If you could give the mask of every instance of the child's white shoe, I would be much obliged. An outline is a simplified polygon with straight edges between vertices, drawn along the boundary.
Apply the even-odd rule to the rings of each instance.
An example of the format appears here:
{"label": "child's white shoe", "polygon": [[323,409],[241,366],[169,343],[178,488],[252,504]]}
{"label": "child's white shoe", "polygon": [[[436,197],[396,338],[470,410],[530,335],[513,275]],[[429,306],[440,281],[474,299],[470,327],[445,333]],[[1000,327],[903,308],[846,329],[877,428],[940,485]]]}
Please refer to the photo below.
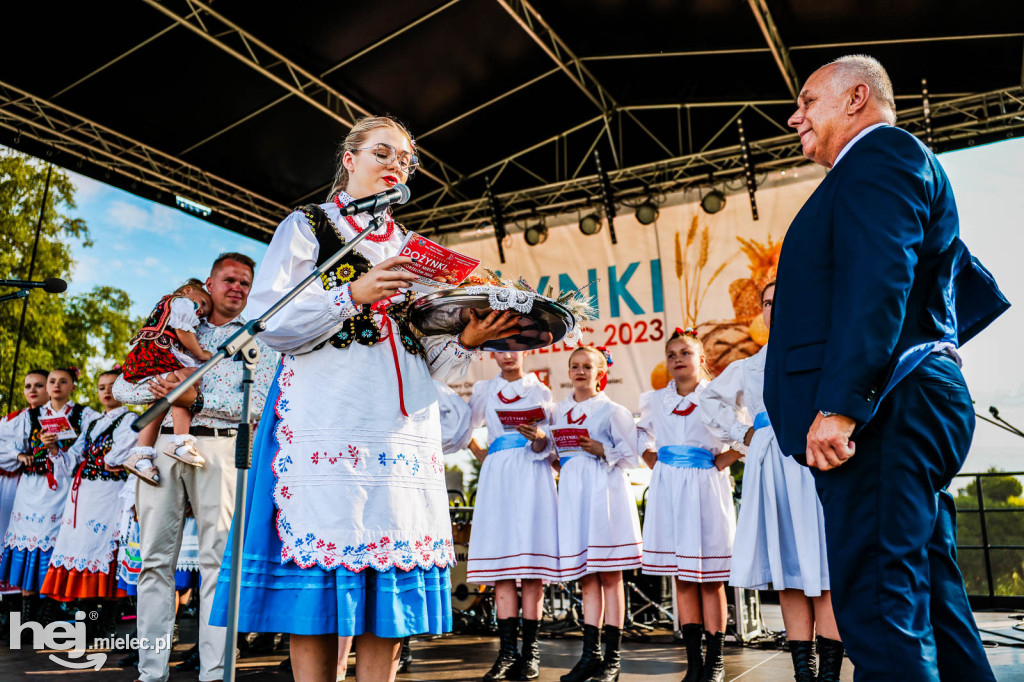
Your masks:
{"label": "child's white shoe", "polygon": [[150,485],[156,486],[159,485],[159,479],[158,470],[153,460],[157,454],[155,448],[144,446],[138,446],[130,449],[128,459],[123,463],[124,468],[135,475],[141,480]]}
{"label": "child's white shoe", "polygon": [[202,455],[195,447],[196,438],[189,434],[182,435],[174,435],[171,440],[166,445],[163,453],[186,464],[202,468],[205,464],[205,459]]}

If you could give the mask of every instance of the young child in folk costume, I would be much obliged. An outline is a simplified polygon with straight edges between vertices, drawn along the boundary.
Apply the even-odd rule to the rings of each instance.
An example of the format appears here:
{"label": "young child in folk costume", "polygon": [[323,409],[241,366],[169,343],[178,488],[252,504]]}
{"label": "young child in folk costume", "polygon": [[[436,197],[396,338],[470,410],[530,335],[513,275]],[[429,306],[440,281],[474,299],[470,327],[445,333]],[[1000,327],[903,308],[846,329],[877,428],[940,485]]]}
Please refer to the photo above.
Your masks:
{"label": "young child in folk costume", "polygon": [[[200,319],[206,317],[212,307],[212,300],[200,280],[192,278],[171,294],[162,297],[141,328],[132,339],[132,346],[123,366],[124,380],[133,383],[140,383],[158,375],[174,374],[179,379],[185,379],[200,362],[208,360],[212,354],[200,346],[196,334]],[[156,418],[139,433],[137,447],[133,448],[124,464],[125,468],[150,485],[158,485],[159,473],[153,462],[156,452],[153,447],[159,435],[162,420]],[[192,416],[187,407],[172,406],[170,410],[175,436],[167,446],[165,454],[187,464],[203,467],[204,458],[195,448],[195,438],[189,434]]]}
{"label": "young child in folk costume", "polygon": [[[78,377],[78,370],[73,367],[52,370],[47,377],[48,403],[25,411],[16,417],[11,425],[10,437],[4,441],[0,460],[8,463],[14,458],[24,465],[4,541],[3,554],[0,560],[0,579],[21,588],[23,596],[22,622],[36,619],[39,600],[26,598],[38,592],[43,583],[60,529],[66,499],[71,486],[73,463],[68,452],[85,425],[97,418],[99,414],[85,405],[77,405],[70,400]],[[59,433],[44,431],[42,420],[65,418],[72,428],[66,437],[58,440]]]}
{"label": "young child in folk costume", "polygon": [[[625,472],[639,465],[633,416],[625,407],[613,402],[603,393],[612,359],[606,350],[583,345],[570,354],[569,376],[574,392],[555,406],[551,430],[560,460],[558,534],[561,580],[581,580],[583,594],[584,636],[582,656],[570,672],[560,678],[564,682],[580,682],[587,680],[611,682],[619,677],[621,633],[625,615],[625,599],[622,571],[639,568],[641,563],[641,534],[636,501]],[[602,618],[605,649],[601,654]]]}
{"label": "young child in folk costume", "polygon": [[[400,637],[427,632],[440,633],[451,628],[449,568],[454,562],[436,391],[431,380],[464,372],[480,343],[514,334],[519,315],[509,313],[471,319],[459,336],[416,337],[406,320],[413,295],[405,292],[416,276],[393,268],[413,261],[398,255],[404,231],[388,218],[383,227],[363,240],[321,282],[308,287],[266,324],[261,340],[284,354],[256,435],[249,491],[243,556],[226,551],[211,618],[213,626],[226,624],[231,561],[241,561],[240,631],[290,632],[291,659],[296,679],[325,679],[337,669],[339,635],[357,637],[357,678],[362,682],[392,679]],[[391,118],[360,119],[343,142],[330,203],[306,206],[290,215],[279,225],[254,280],[248,306],[257,311],[265,310],[370,224],[371,215],[341,216],[341,209],[355,198],[373,195],[406,180],[417,164],[410,134]]]}
{"label": "young child in folk costume", "polygon": [[[468,555],[467,582],[494,584],[500,642],[499,656],[483,680],[538,678],[540,658],[537,637],[542,611],[543,581],[559,580],[557,524],[557,494],[546,430],[552,403],[551,391],[532,373],[523,373],[523,353],[499,352],[491,353],[501,373],[493,378],[475,383],[470,401],[473,427],[487,425],[487,450],[473,442],[470,447],[481,463]],[[520,607],[516,581],[521,581],[523,624],[521,663],[517,646]]]}
{"label": "young child in folk costume", "polygon": [[[40,369],[33,369],[26,374],[23,384],[23,393],[28,407],[11,412],[4,420],[0,420],[0,454],[6,449],[3,441],[11,441],[13,437],[14,417],[28,409],[42,407],[48,400],[46,389],[48,371]],[[12,510],[23,464],[15,457],[5,459],[0,455],[0,539],[5,537]],[[0,580],[0,595],[11,594],[20,594],[21,589]]]}
{"label": "young child in folk costume", "polygon": [[[666,388],[642,394],[639,445],[646,463],[653,469],[645,515],[643,573],[674,576],[678,613],[687,653],[686,682],[723,682],[726,615],[725,582],[729,576],[735,525],[735,512],[728,466],[740,456],[727,448],[703,423],[696,407],[710,378],[703,348],[694,331],[677,329],[666,344],[666,364],[671,380]],[[707,641],[706,658],[701,657],[701,629]]]}
{"label": "young child in folk costume", "polygon": [[64,507],[62,525],[50,559],[50,565],[40,593],[60,601],[69,601],[73,599],[104,600],[100,630],[105,637],[116,630],[116,598],[126,594],[117,589],[118,524],[121,510],[120,493],[129,477],[121,465],[137,439],[130,426],[137,417],[114,398],[111,389],[120,371],[112,370],[99,375],[97,382],[97,394],[105,412],[89,423],[68,451],[68,456],[75,467],[70,490]]}
{"label": "young child in folk costume", "polygon": [[[811,470],[781,453],[763,404],[763,388],[767,345],[755,356],[732,363],[701,392],[699,407],[703,421],[715,435],[746,456],[743,477],[743,489],[729,582],[734,586],[759,590],[772,588],[778,591],[797,682],[838,681],[844,652],[831,606],[823,514]],[[762,292],[762,308],[766,326],[770,327],[774,282]],[[815,661],[815,628],[818,634],[819,665]]]}

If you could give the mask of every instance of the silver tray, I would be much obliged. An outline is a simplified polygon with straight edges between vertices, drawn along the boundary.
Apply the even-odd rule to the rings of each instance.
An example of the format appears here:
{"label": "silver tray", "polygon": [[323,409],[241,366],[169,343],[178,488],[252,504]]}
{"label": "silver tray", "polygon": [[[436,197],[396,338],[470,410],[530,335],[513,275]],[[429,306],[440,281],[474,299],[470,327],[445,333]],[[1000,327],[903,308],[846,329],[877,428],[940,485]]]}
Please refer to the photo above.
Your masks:
{"label": "silver tray", "polygon": [[[438,292],[421,297],[415,301],[410,312],[410,320],[425,336],[457,334],[468,324],[471,308],[487,316],[491,311],[488,294],[469,294],[458,288],[448,291]],[[573,317],[565,307],[553,301],[536,298],[529,314],[520,314],[519,331],[516,335],[482,344],[480,348],[487,351],[527,351],[545,347],[561,341],[573,326]]]}

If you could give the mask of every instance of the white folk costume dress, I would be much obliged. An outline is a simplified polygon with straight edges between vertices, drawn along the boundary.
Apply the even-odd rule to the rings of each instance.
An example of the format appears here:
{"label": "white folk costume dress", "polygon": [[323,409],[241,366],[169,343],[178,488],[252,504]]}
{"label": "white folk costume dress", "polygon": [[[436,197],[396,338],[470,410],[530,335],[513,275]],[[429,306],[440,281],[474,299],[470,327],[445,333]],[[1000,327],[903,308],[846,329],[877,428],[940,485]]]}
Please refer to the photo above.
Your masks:
{"label": "white folk costume dress", "polygon": [[446,384],[440,381],[434,380],[434,384],[436,389],[441,423],[442,447],[443,454],[447,455],[455,453],[466,448],[472,438],[472,412],[467,402]]}
{"label": "white folk costume dress", "polygon": [[[404,233],[395,225],[385,241],[366,238],[320,283],[312,284],[270,321],[260,339],[283,355],[260,422],[249,488],[239,627],[243,631],[357,635],[367,632],[390,638],[451,629],[449,566],[454,564],[437,395],[432,379],[463,373],[473,355],[449,335],[416,339],[405,320],[412,297],[400,295],[371,308],[352,305],[350,283],[372,266],[398,254]],[[256,276],[247,306],[257,312],[264,311],[369,224],[369,215],[359,214],[349,223],[334,203],[296,210],[278,227]],[[214,625],[225,624],[231,550],[226,553],[211,618]]]}
{"label": "white folk costume dress", "polygon": [[[15,459],[5,459],[0,455],[0,540],[5,536],[13,507],[17,489],[21,474],[22,464]],[[9,448],[13,448],[13,419],[24,410],[19,410],[9,414],[4,421],[0,421],[0,453]],[[20,594],[20,588],[12,586],[5,582],[0,581],[0,594]]]}
{"label": "white folk costume dress", "polygon": [[551,411],[552,393],[532,372],[510,383],[499,376],[475,383],[470,401],[474,426],[487,425],[488,451],[480,471],[468,553],[467,582],[492,583],[498,580],[521,579],[538,579],[554,581],[559,579],[559,560],[557,494],[549,447],[539,453],[533,451],[531,442],[515,430],[504,430],[498,415],[499,410],[543,409],[546,421],[539,426],[547,432]]}
{"label": "white folk costume dress", "polygon": [[90,599],[119,596],[117,588],[117,556],[122,505],[120,493],[129,478],[125,471],[113,473],[106,470],[104,465],[119,466],[126,460],[130,449],[137,444],[138,436],[130,427],[138,416],[124,407],[118,407],[91,421],[67,453],[75,467],[70,491],[65,504],[61,529],[50,560],[50,566],[40,593],[62,601],[78,598]]}
{"label": "white folk costume dress", "polygon": [[67,451],[74,442],[74,438],[57,441],[58,453],[52,456],[40,439],[41,428],[38,420],[61,416],[67,417],[76,434],[80,434],[83,427],[100,415],[87,406],[78,406],[71,402],[56,411],[49,402],[38,408],[24,411],[16,417],[11,425],[11,438],[7,440],[0,458],[7,465],[21,453],[34,455],[34,462],[23,469],[4,541],[3,554],[0,564],[0,579],[28,591],[39,591],[49,566],[49,561],[59,532],[66,499],[70,490],[74,464]]}
{"label": "white folk costume dress", "polygon": [[[818,596],[829,587],[823,512],[810,469],[781,453],[766,413],[762,397],[767,346],[752,357],[731,363],[701,394],[699,408],[704,422],[717,437],[732,444],[733,448],[746,455],[740,508],[729,582],[734,586],[752,589],[800,589],[810,596]],[[757,428],[748,449],[742,442],[749,426]]]}
{"label": "white folk costume dress", "polygon": [[639,423],[639,449],[657,451],[658,459],[653,470],[648,491],[644,525],[643,574],[670,575],[687,582],[715,582],[728,580],[736,520],[729,469],[719,471],[714,464],[714,456],[727,448],[704,424],[696,407],[707,382],[703,380],[691,394],[682,397],[677,393],[675,381],[670,381],[666,388],[641,395],[641,415]]}
{"label": "white folk costume dress", "polygon": [[585,429],[588,438],[600,442],[604,448],[605,458],[599,458],[578,448],[556,448],[560,459],[558,534],[561,580],[577,580],[589,573],[636,569],[641,563],[641,533],[636,500],[625,472],[638,466],[636,429],[632,415],[626,408],[612,401],[602,392],[587,400],[577,403],[572,394],[555,406],[551,429],[553,443],[559,429]]}

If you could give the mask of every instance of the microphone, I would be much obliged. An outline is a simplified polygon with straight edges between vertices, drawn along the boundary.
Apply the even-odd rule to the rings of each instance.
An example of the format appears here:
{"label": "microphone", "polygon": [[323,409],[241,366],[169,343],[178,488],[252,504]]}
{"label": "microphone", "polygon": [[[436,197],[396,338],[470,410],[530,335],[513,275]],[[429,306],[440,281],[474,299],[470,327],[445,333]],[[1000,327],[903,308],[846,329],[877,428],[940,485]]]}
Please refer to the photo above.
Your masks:
{"label": "microphone", "polygon": [[353,201],[341,209],[341,216],[351,216],[362,212],[376,213],[393,204],[405,204],[411,196],[409,189],[405,184],[399,183],[388,190]]}
{"label": "microphone", "polygon": [[60,293],[67,290],[67,282],[59,278],[49,278],[43,281],[5,280],[0,280],[0,286],[13,287],[17,287],[22,289],[35,288],[41,288],[48,293]]}

